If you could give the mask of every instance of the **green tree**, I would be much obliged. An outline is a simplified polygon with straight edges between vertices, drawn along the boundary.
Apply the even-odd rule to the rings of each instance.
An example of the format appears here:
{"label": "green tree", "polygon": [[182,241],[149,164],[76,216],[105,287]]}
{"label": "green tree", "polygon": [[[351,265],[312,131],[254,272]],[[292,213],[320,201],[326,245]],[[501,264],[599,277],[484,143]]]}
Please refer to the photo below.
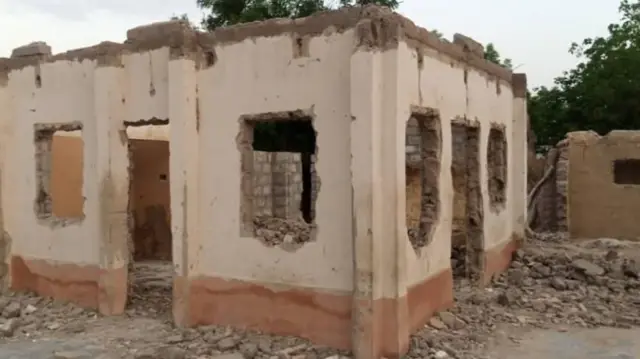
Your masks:
{"label": "green tree", "polygon": [[620,22],[608,25],[608,34],[602,37],[588,38],[578,44],[574,43],[569,51],[581,60],[577,66],[555,79],[553,86],[537,88],[529,100],[529,111],[532,128],[536,134],[538,145],[544,147],[553,145],[563,138],[566,132],[580,130],[593,130],[601,134],[605,134],[614,129],[638,129],[640,125],[640,42],[640,1],[622,0],[619,9],[622,16]]}
{"label": "green tree", "polygon": [[495,47],[494,43],[488,43],[485,48],[485,53],[484,58],[487,60],[504,67],[511,69],[513,68],[511,59],[507,58],[502,59],[500,54]]}
{"label": "green tree", "polygon": [[296,18],[308,16],[316,12],[331,9],[348,6],[361,6],[369,4],[377,4],[389,7],[393,9],[397,8],[399,4],[399,0],[339,0],[328,3],[323,0],[197,0],[197,3],[200,8],[207,11],[208,13],[203,20],[203,27],[209,30],[212,30],[218,27],[232,25],[240,23],[264,20],[272,18]]}

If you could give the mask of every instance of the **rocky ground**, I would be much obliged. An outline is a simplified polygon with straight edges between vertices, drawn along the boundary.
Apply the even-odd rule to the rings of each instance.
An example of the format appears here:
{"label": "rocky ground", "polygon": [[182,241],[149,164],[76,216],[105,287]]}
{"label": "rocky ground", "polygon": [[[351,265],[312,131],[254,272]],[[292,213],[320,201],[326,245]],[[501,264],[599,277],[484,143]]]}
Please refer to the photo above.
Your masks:
{"label": "rocky ground", "polygon": [[[473,289],[463,282],[456,283],[456,307],[431,319],[424,329],[412,337],[410,351],[405,358],[494,358],[500,347],[518,345],[533,330],[546,330],[558,333],[571,333],[598,327],[629,328],[640,325],[640,244],[613,240],[600,240],[569,243],[557,235],[546,235],[530,240],[525,248],[517,253],[511,269],[496,279],[488,289]],[[182,330],[172,327],[170,319],[170,280],[160,275],[160,266],[148,264],[137,268],[132,303],[126,316],[114,318],[99,317],[95,312],[25,294],[6,293],[0,299],[0,358],[61,358],[138,358],[181,359],[186,358],[249,359],[302,359],[349,358],[348,354],[313,345],[301,339],[289,337],[278,337],[217,327]]]}
{"label": "rocky ground", "polygon": [[605,327],[628,328],[640,325],[640,244],[609,239],[603,239],[569,243],[559,235],[552,234],[539,236],[529,241],[524,249],[518,251],[510,269],[494,281],[490,287],[480,290],[474,290],[465,283],[456,283],[456,307],[431,319],[426,328],[413,337],[409,358],[493,358],[492,349],[506,341],[518,343],[529,330],[540,328],[563,332],[588,328]]}

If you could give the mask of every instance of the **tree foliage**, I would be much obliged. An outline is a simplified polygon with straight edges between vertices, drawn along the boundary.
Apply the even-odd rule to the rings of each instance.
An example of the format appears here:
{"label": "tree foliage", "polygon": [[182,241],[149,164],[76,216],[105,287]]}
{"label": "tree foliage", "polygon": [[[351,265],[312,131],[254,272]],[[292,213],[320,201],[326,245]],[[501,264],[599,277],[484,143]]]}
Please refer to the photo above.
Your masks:
{"label": "tree foliage", "polygon": [[241,23],[264,20],[272,18],[296,18],[308,16],[316,12],[331,9],[348,6],[361,6],[369,4],[376,4],[386,6],[394,9],[399,6],[399,0],[335,0],[328,3],[323,0],[197,0],[197,3],[200,8],[209,12],[205,17],[203,21],[203,27],[210,30],[223,26],[227,26]]}
{"label": "tree foliage", "polygon": [[602,37],[588,38],[579,43],[573,43],[569,51],[581,60],[577,66],[555,79],[554,86],[538,88],[529,100],[529,110],[531,125],[536,134],[538,145],[544,147],[553,145],[563,138],[566,132],[581,130],[593,130],[601,134],[605,134],[614,129],[637,129],[640,125],[640,47],[640,1],[622,0],[619,9],[621,16],[620,22],[608,25],[608,34]]}
{"label": "tree foliage", "polygon": [[484,58],[487,60],[499,65],[507,68],[512,70],[512,60],[508,58],[502,59],[500,54],[495,47],[494,43],[488,43],[483,51],[485,51]]}

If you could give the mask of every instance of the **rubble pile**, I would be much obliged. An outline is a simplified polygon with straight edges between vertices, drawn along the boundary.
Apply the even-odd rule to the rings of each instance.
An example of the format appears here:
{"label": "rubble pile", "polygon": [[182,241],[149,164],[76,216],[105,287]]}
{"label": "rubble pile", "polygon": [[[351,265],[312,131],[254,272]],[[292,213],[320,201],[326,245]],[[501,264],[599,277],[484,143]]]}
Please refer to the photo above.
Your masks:
{"label": "rubble pile", "polygon": [[[425,327],[411,338],[410,349],[405,358],[434,358],[483,359],[495,341],[506,340],[517,343],[524,332],[536,328],[569,331],[579,328],[609,327],[628,328],[640,325],[640,244],[609,239],[580,242],[568,242],[560,235],[547,234],[529,240],[524,248],[515,253],[510,269],[498,277],[486,288],[476,288],[462,281],[455,284],[456,305],[448,311],[439,313],[430,320]],[[192,329],[177,329],[172,323],[170,312],[170,287],[168,278],[155,280],[149,278],[158,278],[156,267],[148,266],[138,270],[145,284],[144,289],[134,282],[132,300],[124,317],[101,317],[92,311],[28,294],[4,293],[0,298],[0,356],[14,357],[19,351],[10,352],[12,343],[26,343],[30,349],[47,345],[59,339],[70,351],[51,353],[50,358],[206,359],[347,359],[349,354],[314,345],[299,338],[273,336],[215,326]],[[287,221],[274,221],[264,226],[270,228],[280,222],[285,233],[300,231],[302,226],[290,226]]]}
{"label": "rubble pile", "polygon": [[311,241],[311,231],[315,228],[315,224],[307,223],[302,219],[295,220],[293,219],[284,219],[267,216],[265,217],[256,217],[254,220],[254,226],[256,237],[262,241],[266,246],[282,246],[294,248]]}
{"label": "rubble pile", "polygon": [[607,239],[593,241],[572,243],[564,241],[561,235],[554,237],[547,233],[543,238],[537,238],[527,243],[526,247],[516,252],[510,269],[494,280],[490,287],[483,289],[474,289],[468,286],[456,285],[456,307],[431,319],[430,323],[419,333],[413,336],[409,358],[483,358],[482,351],[491,340],[498,336],[507,336],[514,341],[518,340],[514,333],[527,328],[537,328],[567,330],[573,327],[589,328],[605,326],[624,328],[640,325],[640,244]]}

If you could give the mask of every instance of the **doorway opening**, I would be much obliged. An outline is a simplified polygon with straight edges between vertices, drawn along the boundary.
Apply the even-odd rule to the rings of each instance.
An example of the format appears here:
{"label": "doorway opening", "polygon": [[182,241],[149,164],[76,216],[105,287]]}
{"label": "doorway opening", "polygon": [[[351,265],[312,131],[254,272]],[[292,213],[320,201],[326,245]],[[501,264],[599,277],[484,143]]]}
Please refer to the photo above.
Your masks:
{"label": "doorway opening", "polygon": [[483,201],[480,183],[480,162],[479,158],[480,140],[480,128],[478,123],[465,120],[453,120],[452,125],[452,159],[451,170],[454,195],[451,243],[451,265],[454,281],[475,283],[479,281],[483,268],[483,249],[484,245],[483,224],[484,217],[483,208]]}
{"label": "doorway opening", "polygon": [[144,124],[128,124],[126,130],[129,165],[129,200],[128,204],[129,220],[129,272],[128,311],[134,311],[139,314],[155,317],[171,316],[173,276],[173,262],[171,225],[169,151],[168,130],[168,121],[154,121],[154,125]]}

